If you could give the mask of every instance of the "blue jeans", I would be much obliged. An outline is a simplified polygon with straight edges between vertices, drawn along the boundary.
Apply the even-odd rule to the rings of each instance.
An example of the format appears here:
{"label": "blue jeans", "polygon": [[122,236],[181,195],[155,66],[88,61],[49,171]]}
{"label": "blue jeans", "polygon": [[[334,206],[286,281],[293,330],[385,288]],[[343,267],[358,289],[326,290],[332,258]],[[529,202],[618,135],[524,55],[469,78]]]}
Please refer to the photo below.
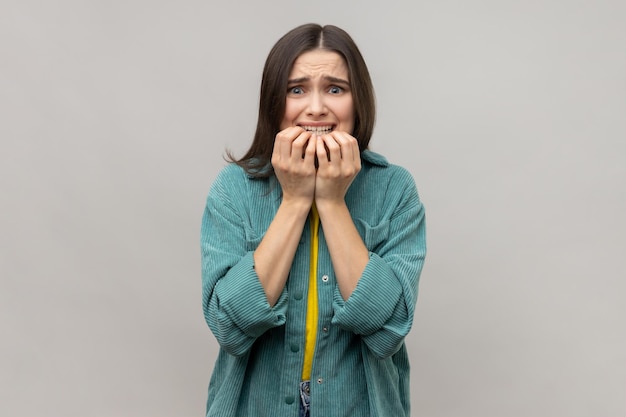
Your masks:
{"label": "blue jeans", "polygon": [[309,417],[310,413],[310,381],[301,381],[300,384],[300,391],[301,403],[300,408],[299,417]]}

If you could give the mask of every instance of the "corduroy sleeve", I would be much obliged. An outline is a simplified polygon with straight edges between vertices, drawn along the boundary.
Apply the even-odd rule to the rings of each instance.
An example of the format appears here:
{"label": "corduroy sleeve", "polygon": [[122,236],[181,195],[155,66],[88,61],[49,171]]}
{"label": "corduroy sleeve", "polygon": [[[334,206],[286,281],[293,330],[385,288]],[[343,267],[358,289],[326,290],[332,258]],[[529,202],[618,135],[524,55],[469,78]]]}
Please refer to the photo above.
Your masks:
{"label": "corduroy sleeve", "polygon": [[244,221],[241,214],[243,207],[248,201],[241,193],[245,186],[245,176],[232,166],[228,166],[218,177],[212,187],[208,197],[202,220],[201,233],[202,282],[203,307],[205,319],[222,348],[229,353],[236,356],[244,355],[259,336],[269,329],[286,323],[287,295],[285,289],[273,309],[269,304],[262,286],[254,269],[253,252],[249,246]]}
{"label": "corduroy sleeve", "polygon": [[395,206],[389,219],[380,224],[376,230],[366,230],[366,239],[368,233],[382,234],[386,236],[374,252],[370,252],[370,259],[355,289],[349,298],[344,301],[338,289],[335,292],[333,305],[334,311],[333,323],[362,336],[365,343],[376,357],[384,358],[394,354],[401,346],[412,325],[417,298],[419,278],[426,253],[424,208],[420,201],[414,181],[405,170],[400,170],[396,178],[392,178],[397,197],[386,200]]}

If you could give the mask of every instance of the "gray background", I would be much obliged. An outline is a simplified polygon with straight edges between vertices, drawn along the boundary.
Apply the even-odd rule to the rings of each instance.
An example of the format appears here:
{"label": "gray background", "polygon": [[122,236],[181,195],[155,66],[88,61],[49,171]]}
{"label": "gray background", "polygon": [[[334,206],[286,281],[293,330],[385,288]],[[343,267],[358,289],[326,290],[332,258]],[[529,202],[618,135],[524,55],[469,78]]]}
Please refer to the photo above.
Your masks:
{"label": "gray background", "polygon": [[225,146],[241,153],[248,146],[255,126],[260,75],[266,54],[279,36],[299,24],[311,21],[342,26],[355,38],[369,64],[380,110],[372,148],[413,172],[427,209],[429,248],[414,328],[407,341],[412,358],[413,416],[623,416],[626,411],[625,261],[626,257],[626,1],[465,1],[341,2],[251,1],[224,3],[201,1],[1,1],[0,17],[0,416],[202,416],[207,384],[218,347],[202,318],[200,290],[199,225],[207,190],[222,165]]}

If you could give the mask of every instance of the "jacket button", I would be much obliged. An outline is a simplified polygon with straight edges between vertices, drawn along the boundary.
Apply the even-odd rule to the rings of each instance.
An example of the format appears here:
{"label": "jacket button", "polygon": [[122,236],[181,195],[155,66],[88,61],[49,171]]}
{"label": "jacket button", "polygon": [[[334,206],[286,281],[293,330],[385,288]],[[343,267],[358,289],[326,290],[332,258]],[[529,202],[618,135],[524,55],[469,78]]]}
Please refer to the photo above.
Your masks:
{"label": "jacket button", "polygon": [[328,328],[327,327],[323,327],[322,331],[323,329],[323,332],[328,332]]}
{"label": "jacket button", "polygon": [[296,344],[291,344],[290,348],[293,353],[295,353],[299,351],[299,346]]}
{"label": "jacket button", "polygon": [[328,282],[329,278],[329,276],[327,275],[323,275],[322,277],[322,281],[324,282]]}
{"label": "jacket button", "polygon": [[294,403],[295,399],[293,396],[288,396],[284,398],[286,399],[285,400],[286,404],[290,404],[289,405]]}
{"label": "jacket button", "polygon": [[294,299],[297,300],[301,300],[303,296],[303,295],[302,291],[296,291],[294,294]]}
{"label": "jacket button", "polygon": [[323,379],[322,378],[318,378],[317,381],[318,384],[322,384],[323,383]]}

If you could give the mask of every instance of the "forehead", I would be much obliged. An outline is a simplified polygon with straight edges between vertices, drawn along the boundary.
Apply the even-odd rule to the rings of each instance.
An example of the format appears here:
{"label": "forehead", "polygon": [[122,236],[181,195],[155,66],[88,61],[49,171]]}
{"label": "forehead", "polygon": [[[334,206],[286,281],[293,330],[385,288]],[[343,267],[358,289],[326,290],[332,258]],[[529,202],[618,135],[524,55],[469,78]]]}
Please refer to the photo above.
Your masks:
{"label": "forehead", "polygon": [[316,49],[302,54],[295,60],[289,76],[290,79],[304,77],[315,78],[326,75],[342,78],[348,80],[348,68],[342,56],[336,52],[320,49]]}

